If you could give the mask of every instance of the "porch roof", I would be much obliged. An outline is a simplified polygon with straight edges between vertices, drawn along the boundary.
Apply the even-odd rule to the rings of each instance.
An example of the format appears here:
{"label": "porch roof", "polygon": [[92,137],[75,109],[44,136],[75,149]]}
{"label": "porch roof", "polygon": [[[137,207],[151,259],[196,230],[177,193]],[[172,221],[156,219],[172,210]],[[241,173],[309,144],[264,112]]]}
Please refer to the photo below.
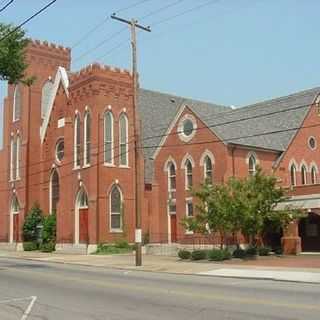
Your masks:
{"label": "porch roof", "polygon": [[320,208],[320,194],[309,194],[311,195],[306,195],[292,196],[286,201],[280,203],[276,206],[275,210],[282,210],[286,208],[287,207],[294,209],[313,209]]}

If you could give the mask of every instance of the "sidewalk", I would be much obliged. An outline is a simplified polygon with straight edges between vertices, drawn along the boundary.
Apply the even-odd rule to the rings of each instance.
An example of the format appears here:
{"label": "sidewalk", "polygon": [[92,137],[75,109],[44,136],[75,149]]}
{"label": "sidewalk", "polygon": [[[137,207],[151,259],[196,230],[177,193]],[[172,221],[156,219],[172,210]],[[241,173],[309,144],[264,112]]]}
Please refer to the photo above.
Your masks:
{"label": "sidewalk", "polygon": [[179,274],[188,274],[238,278],[259,279],[263,279],[312,283],[320,284],[320,256],[310,257],[297,256],[297,257],[270,258],[266,259],[262,257],[257,260],[247,261],[243,261],[235,259],[222,263],[217,263],[205,261],[193,262],[195,261],[182,261],[175,257],[146,255],[143,256],[143,267],[135,267],[135,258],[133,254],[117,255],[79,255],[59,254],[55,253],[51,254],[36,252],[14,252],[0,251],[0,257],[16,258],[40,261],[91,266],[127,270],[137,270],[157,272],[163,272]]}

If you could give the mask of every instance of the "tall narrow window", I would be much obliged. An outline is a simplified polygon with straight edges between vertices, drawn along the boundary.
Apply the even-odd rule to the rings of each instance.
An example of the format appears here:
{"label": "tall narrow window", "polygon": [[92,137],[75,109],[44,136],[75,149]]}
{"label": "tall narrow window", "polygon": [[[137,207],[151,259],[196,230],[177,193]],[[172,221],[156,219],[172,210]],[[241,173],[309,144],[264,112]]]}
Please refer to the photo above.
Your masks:
{"label": "tall narrow window", "polygon": [[312,166],[311,171],[311,183],[313,184],[317,184],[317,171],[315,166]]}
{"label": "tall narrow window", "polygon": [[51,80],[47,80],[43,86],[42,88],[41,103],[41,118],[44,119],[47,113],[49,105],[51,94],[53,86],[53,82]]}
{"label": "tall narrow window", "polygon": [[250,155],[248,163],[249,170],[247,171],[249,171],[249,175],[254,175],[256,171],[256,159],[254,155]]}
{"label": "tall narrow window", "polygon": [[305,165],[302,165],[301,170],[301,181],[302,185],[306,185],[307,183],[307,171]]}
{"label": "tall narrow window", "polygon": [[104,162],[108,164],[112,164],[114,163],[113,158],[113,153],[114,155],[113,149],[114,145],[113,144],[113,117],[112,113],[109,111],[105,113],[104,118]]}
{"label": "tall narrow window", "polygon": [[121,212],[122,208],[122,195],[120,190],[118,186],[114,186],[111,191],[110,196],[110,226],[111,230],[116,231],[121,231],[123,222],[122,221],[122,216]]}
{"label": "tall narrow window", "polygon": [[86,112],[84,118],[84,165],[90,165],[91,155],[91,116],[89,112]]}
{"label": "tall narrow window", "polygon": [[192,164],[190,160],[188,158],[185,163],[185,186],[186,190],[191,188],[193,183],[192,166]]}
{"label": "tall narrow window", "polygon": [[15,142],[14,137],[11,137],[10,146],[10,181],[16,180],[15,179],[15,162],[14,158],[15,150]]}
{"label": "tall narrow window", "polygon": [[16,179],[20,179],[20,162],[21,146],[21,140],[20,136],[17,136],[16,141],[16,168],[15,168],[16,170],[15,175]]}
{"label": "tall narrow window", "polygon": [[11,209],[12,213],[19,213],[20,209],[20,205],[18,199],[16,195],[14,195],[12,199]]}
{"label": "tall narrow window", "polygon": [[77,197],[77,202],[79,210],[80,209],[84,209],[88,208],[88,197],[87,193],[83,187],[79,190]]}
{"label": "tall narrow window", "polygon": [[176,189],[176,171],[175,166],[171,161],[168,166],[168,191],[169,193],[175,191]]}
{"label": "tall narrow window", "polygon": [[119,121],[119,130],[120,156],[120,165],[123,166],[128,166],[128,120],[126,115],[125,114],[121,114]]}
{"label": "tall narrow window", "polygon": [[204,160],[204,174],[205,182],[208,183],[212,184],[213,180],[213,170],[211,158],[208,156],[206,156]]}
{"label": "tall narrow window", "polygon": [[81,163],[81,130],[80,117],[78,113],[77,113],[75,118],[74,127],[74,167],[76,168],[80,167]]}
{"label": "tall narrow window", "polygon": [[295,186],[296,184],[296,167],[293,163],[290,168],[290,181],[292,186]]}
{"label": "tall narrow window", "polygon": [[19,85],[16,85],[15,87],[13,101],[13,121],[16,121],[20,119],[21,113],[21,89]]}
{"label": "tall narrow window", "polygon": [[59,176],[57,170],[54,170],[51,175],[50,184],[50,214],[58,212],[57,211],[57,205],[59,201],[60,195]]}

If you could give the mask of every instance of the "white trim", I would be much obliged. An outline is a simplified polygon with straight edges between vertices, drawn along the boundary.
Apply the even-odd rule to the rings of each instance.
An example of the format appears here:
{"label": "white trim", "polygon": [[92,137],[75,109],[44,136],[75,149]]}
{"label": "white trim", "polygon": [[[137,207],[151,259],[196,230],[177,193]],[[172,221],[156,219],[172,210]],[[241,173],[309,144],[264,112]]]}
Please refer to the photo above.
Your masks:
{"label": "white trim", "polygon": [[51,216],[52,212],[52,179],[54,172],[56,172],[58,176],[59,182],[59,199],[60,197],[60,178],[58,170],[55,166],[51,172],[49,180],[49,213]]}
{"label": "white trim", "polygon": [[316,172],[317,173],[319,173],[317,164],[313,161],[310,163],[309,170],[310,173],[313,166],[314,168],[315,166]]}
{"label": "white trim", "polygon": [[[123,208],[123,195],[122,190],[119,185],[118,183],[114,183],[111,187],[109,194],[109,229],[110,233],[122,233],[123,231],[123,218],[125,218],[120,215],[122,215],[121,211]],[[111,219],[112,215],[118,215],[118,213],[112,213],[111,208],[112,197],[111,199],[112,192],[114,188],[117,188],[120,193],[120,214],[119,212],[120,218],[120,228],[112,228],[112,223]]]}
{"label": "white trim", "polygon": [[78,154],[77,149],[78,132],[77,131],[77,123],[79,120],[80,130],[80,146],[81,144],[81,120],[80,113],[77,111],[76,110],[73,125],[74,123],[74,135],[73,148],[74,162],[73,169],[80,169],[81,165],[81,159],[79,166],[77,163]]}
{"label": "white trim", "polygon": [[153,152],[152,159],[154,160],[158,155],[162,147],[166,141],[170,133],[173,129],[180,117],[186,107],[186,105],[181,105],[180,109],[179,109],[174,118],[167,129],[154,153]]}
{"label": "white trim", "polygon": [[[301,185],[308,185],[308,166],[303,162],[300,166],[301,181]],[[303,167],[306,170],[304,171],[303,172]],[[303,179],[304,181],[306,183],[303,183]]]}
{"label": "white trim", "polygon": [[[80,241],[80,215],[79,210],[82,209],[88,209],[88,206],[84,207],[81,207],[79,204],[79,197],[81,192],[85,192],[87,196],[87,200],[88,198],[88,194],[86,189],[82,184],[78,191],[76,198],[75,207],[75,231],[74,240],[74,244],[78,245]],[[89,206],[89,203],[88,204]]]}
{"label": "white trim", "polygon": [[[119,167],[129,167],[129,158],[128,145],[128,141],[129,129],[128,131],[129,126],[128,122],[128,117],[126,113],[124,112],[122,112],[119,117],[119,155]],[[124,164],[121,163],[121,153],[122,155],[121,148],[121,120],[122,116],[125,120],[126,130],[126,145],[125,143],[126,149],[126,153],[125,151],[126,157],[126,163]]]}
{"label": "white trim", "polygon": [[[317,149],[317,141],[315,137],[313,136],[309,136],[308,139],[307,143],[309,148],[309,149],[313,151]],[[315,143],[315,147],[313,148],[311,147],[310,142],[311,139],[313,139]]]}
{"label": "white trim", "polygon": [[193,168],[195,167],[195,163],[192,156],[188,153],[186,154],[185,154],[181,162],[181,164],[180,168],[183,169],[185,168],[186,161],[189,160],[190,160],[192,167]]}
{"label": "white trim", "polygon": [[174,165],[176,170],[177,170],[177,165],[175,161],[171,155],[170,155],[165,162],[163,167],[163,171],[166,172],[168,171],[168,165],[171,161]]}
{"label": "white trim", "polygon": [[14,176],[13,159],[13,147],[15,142],[14,141],[14,137],[15,136],[11,135],[10,144],[10,175],[9,179],[10,181],[14,181]]}
{"label": "white trim", "polygon": [[306,169],[306,172],[309,173],[309,168],[305,160],[302,160],[300,163],[299,169],[300,173],[302,170],[303,165]]}
{"label": "white trim", "polygon": [[[92,136],[92,120],[91,113],[88,106],[87,107],[86,105],[85,110],[83,125],[84,134],[83,137],[83,156],[84,154],[83,161],[83,167],[88,167],[91,165],[90,160],[91,153],[90,155],[89,153],[89,162],[87,158],[87,154],[88,132],[87,133],[88,126],[88,119],[90,119],[89,126],[90,124],[90,131],[91,136]],[[91,147],[90,149],[90,154],[91,152]],[[90,136],[90,140],[92,140],[91,138]],[[91,141],[89,141],[90,143],[91,145]]]}
{"label": "white trim", "polygon": [[47,112],[42,125],[40,129],[40,133],[41,143],[43,143],[49,123],[50,118],[55,98],[59,88],[61,82],[67,97],[69,98],[69,91],[68,93],[69,81],[67,72],[64,67],[59,66],[57,71],[53,85],[52,90],[49,101]]}
{"label": "white trim", "polygon": [[[193,164],[192,159],[188,158],[187,158],[184,163],[184,169],[185,185],[185,190],[190,190],[191,186],[192,188],[193,182],[193,174],[194,162]],[[188,161],[191,165],[191,184],[189,187],[188,178],[188,172],[187,167],[187,163]]]}
{"label": "white trim", "polygon": [[210,150],[206,149],[202,154],[200,160],[200,166],[204,166],[204,160],[207,155],[211,160],[212,162],[212,165],[216,164],[215,163],[215,159],[214,155]]}
{"label": "white trim", "polygon": [[[297,185],[297,166],[295,161],[293,160],[291,160],[289,166],[289,179],[290,185],[295,186]],[[292,183],[292,180],[291,171],[294,166],[295,171],[294,169],[294,180],[293,182],[295,183]]]}
{"label": "white trim", "polygon": [[20,180],[20,158],[21,143],[21,139],[20,135],[17,135],[16,140],[16,167],[15,180]]}
{"label": "white trim", "polygon": [[[197,123],[196,118],[192,115],[188,113],[189,114],[185,114],[179,121],[178,128],[178,132],[177,130],[180,140],[182,140],[184,142],[188,142],[192,140],[192,139],[196,133],[197,127]],[[191,121],[193,126],[193,130],[191,134],[188,136],[184,134],[184,128],[183,130],[184,122],[187,120]]]}
{"label": "white trim", "polygon": [[299,170],[299,166],[297,162],[296,163],[295,159],[292,158],[289,162],[288,167],[289,172],[291,170],[291,166],[294,165],[296,169],[297,172]]}
{"label": "white trim", "polygon": [[[314,163],[310,165],[310,184],[317,184],[318,182],[318,166],[317,168],[316,163],[315,165]],[[315,176],[313,177],[313,168],[314,169],[316,170],[314,170]],[[314,181],[313,183],[313,179],[314,178],[315,178]]]}
{"label": "white trim", "polygon": [[[186,217],[191,217],[194,216],[194,212],[193,211],[193,215],[191,216],[188,215],[188,204],[191,203],[192,203],[192,206],[193,204],[193,198],[191,197],[187,197],[185,200],[185,213]],[[185,234],[190,235],[194,234],[194,232],[190,230],[187,230],[186,228],[185,233]],[[194,210],[194,206],[193,205],[193,210]]]}
{"label": "white trim", "polygon": [[[21,102],[22,97],[21,94],[21,90],[20,92],[18,91],[19,89],[19,84],[16,84],[14,89],[13,102],[13,108],[12,121],[15,122],[20,120],[21,116],[21,106],[22,100]],[[19,112],[19,116],[17,119],[16,114],[16,95],[19,93],[20,95],[20,104],[19,108],[20,108]]]}

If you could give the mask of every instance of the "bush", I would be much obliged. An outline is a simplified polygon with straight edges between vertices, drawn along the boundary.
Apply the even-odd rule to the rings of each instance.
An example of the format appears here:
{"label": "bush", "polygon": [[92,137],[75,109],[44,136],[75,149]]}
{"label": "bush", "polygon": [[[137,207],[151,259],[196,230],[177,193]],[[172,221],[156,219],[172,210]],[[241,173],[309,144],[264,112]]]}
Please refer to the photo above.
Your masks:
{"label": "bush", "polygon": [[99,244],[97,250],[94,254],[108,255],[115,254],[123,254],[127,253],[132,252],[133,248],[128,244],[128,247],[117,247],[116,245],[108,244]]}
{"label": "bush", "polygon": [[273,250],[276,255],[282,255],[283,254],[283,250],[282,247],[278,247]]}
{"label": "bush", "polygon": [[178,255],[180,259],[187,260],[185,259],[190,259],[191,255],[191,252],[187,250],[183,249],[182,249],[178,251]]}
{"label": "bush", "polygon": [[258,253],[257,247],[253,246],[252,246],[246,249],[246,255],[249,256],[256,256]]}
{"label": "bush", "polygon": [[53,242],[49,242],[47,243],[42,243],[40,246],[40,251],[43,252],[51,252],[55,251],[55,243]]}
{"label": "bush", "polygon": [[234,258],[238,258],[242,259],[246,257],[246,251],[240,248],[238,248],[234,250],[233,255]]}
{"label": "bush", "polygon": [[45,217],[44,216],[43,222],[42,237],[42,241],[44,244],[49,243],[55,243],[56,241],[56,215],[54,214],[52,214]]}
{"label": "bush", "polygon": [[260,247],[258,250],[259,255],[262,256],[269,256],[271,249],[268,247]]}
{"label": "bush", "polygon": [[114,245],[116,248],[127,249],[131,248],[128,242],[129,241],[123,240],[125,239],[121,239],[116,241],[115,240],[115,245]]}
{"label": "bush", "polygon": [[29,242],[23,242],[23,245],[24,251],[33,251],[38,249],[38,245],[37,242],[27,241]]}
{"label": "bush", "polygon": [[209,251],[208,252],[208,259],[212,261],[220,261],[227,260],[231,259],[232,256],[228,249],[221,250],[219,249],[213,249]]}
{"label": "bush", "polygon": [[26,242],[35,242],[39,240],[39,227],[42,223],[43,219],[43,213],[38,204],[36,203],[35,203],[28,213],[24,221],[23,228],[23,240]]}
{"label": "bush", "polygon": [[194,260],[202,260],[207,258],[207,250],[194,250],[191,254],[191,259]]}

